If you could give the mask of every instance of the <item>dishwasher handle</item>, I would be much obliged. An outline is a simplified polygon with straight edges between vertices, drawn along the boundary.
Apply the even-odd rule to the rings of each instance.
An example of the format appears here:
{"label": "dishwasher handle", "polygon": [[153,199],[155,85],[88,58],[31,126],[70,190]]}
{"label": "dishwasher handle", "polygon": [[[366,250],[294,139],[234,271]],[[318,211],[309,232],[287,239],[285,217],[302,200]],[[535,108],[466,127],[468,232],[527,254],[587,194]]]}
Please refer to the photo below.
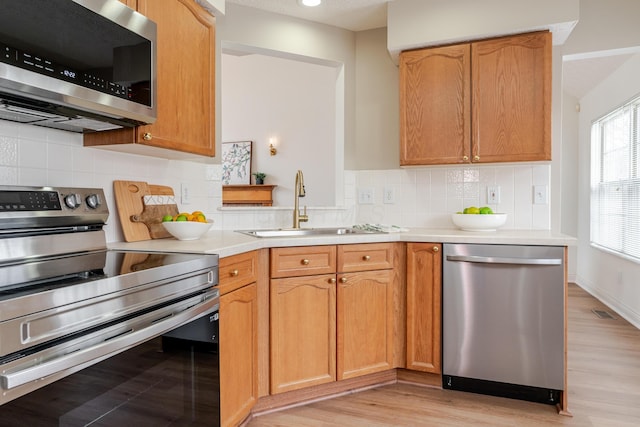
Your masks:
{"label": "dishwasher handle", "polygon": [[562,259],[558,258],[524,258],[502,257],[489,257],[465,255],[447,255],[445,259],[448,261],[493,264],[529,265],[562,265]]}

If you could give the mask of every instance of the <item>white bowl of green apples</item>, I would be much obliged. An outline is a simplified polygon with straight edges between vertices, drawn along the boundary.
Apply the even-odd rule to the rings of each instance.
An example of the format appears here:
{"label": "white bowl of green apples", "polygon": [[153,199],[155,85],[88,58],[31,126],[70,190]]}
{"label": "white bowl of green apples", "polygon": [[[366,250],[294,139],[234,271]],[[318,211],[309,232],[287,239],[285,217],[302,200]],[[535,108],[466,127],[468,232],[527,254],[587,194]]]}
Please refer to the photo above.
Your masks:
{"label": "white bowl of green apples", "polygon": [[474,206],[471,206],[464,209],[463,211],[452,214],[452,222],[459,228],[465,231],[495,231],[506,223],[507,217],[507,213],[494,213],[490,207],[484,206],[479,208]]}

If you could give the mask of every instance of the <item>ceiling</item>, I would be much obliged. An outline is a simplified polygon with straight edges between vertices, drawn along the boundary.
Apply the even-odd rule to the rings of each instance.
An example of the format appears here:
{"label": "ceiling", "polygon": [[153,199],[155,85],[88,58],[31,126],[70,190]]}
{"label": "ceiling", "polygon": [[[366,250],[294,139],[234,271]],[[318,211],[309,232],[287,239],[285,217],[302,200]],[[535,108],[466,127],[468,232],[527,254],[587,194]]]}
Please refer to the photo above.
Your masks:
{"label": "ceiling", "polygon": [[320,6],[314,7],[299,6],[298,0],[226,0],[226,2],[259,9],[338,27],[353,31],[360,31],[383,27],[387,26],[387,3],[394,0],[324,0]]}
{"label": "ceiling", "polygon": [[[394,0],[324,0],[320,6],[312,8],[299,5],[297,0],[226,0],[226,2],[254,8],[342,28],[353,31],[363,31],[387,26],[387,3]],[[595,58],[575,59],[563,62],[563,89],[571,95],[579,99],[598,83],[614,71],[633,55],[627,54],[604,56]]]}

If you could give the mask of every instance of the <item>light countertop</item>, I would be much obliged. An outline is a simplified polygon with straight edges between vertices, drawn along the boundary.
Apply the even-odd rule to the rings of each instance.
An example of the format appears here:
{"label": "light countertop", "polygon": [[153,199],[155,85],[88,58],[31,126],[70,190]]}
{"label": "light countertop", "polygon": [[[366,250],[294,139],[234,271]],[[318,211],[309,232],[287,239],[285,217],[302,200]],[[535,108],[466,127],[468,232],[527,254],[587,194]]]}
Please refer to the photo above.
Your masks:
{"label": "light countertop", "polygon": [[473,232],[454,229],[439,229],[413,228],[405,232],[366,234],[312,236],[277,238],[258,238],[228,230],[212,230],[199,240],[191,241],[180,241],[174,238],[156,239],[137,242],[113,242],[108,244],[109,249],[133,251],[203,253],[218,254],[221,258],[261,248],[317,245],[393,242],[399,241],[404,242],[461,243],[528,245],[571,246],[577,245],[577,239],[570,236],[545,230],[500,230],[489,232]]}

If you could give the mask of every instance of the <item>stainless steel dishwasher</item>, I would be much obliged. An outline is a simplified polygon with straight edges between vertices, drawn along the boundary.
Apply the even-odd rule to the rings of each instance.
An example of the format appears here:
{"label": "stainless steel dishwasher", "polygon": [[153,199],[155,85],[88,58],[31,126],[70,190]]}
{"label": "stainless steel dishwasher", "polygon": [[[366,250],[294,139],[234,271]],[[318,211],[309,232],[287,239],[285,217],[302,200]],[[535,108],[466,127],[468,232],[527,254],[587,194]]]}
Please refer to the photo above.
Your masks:
{"label": "stainless steel dishwasher", "polygon": [[564,332],[565,282],[564,247],[467,244],[443,244],[443,387],[446,388],[552,404],[557,404],[564,386],[565,345]]}

